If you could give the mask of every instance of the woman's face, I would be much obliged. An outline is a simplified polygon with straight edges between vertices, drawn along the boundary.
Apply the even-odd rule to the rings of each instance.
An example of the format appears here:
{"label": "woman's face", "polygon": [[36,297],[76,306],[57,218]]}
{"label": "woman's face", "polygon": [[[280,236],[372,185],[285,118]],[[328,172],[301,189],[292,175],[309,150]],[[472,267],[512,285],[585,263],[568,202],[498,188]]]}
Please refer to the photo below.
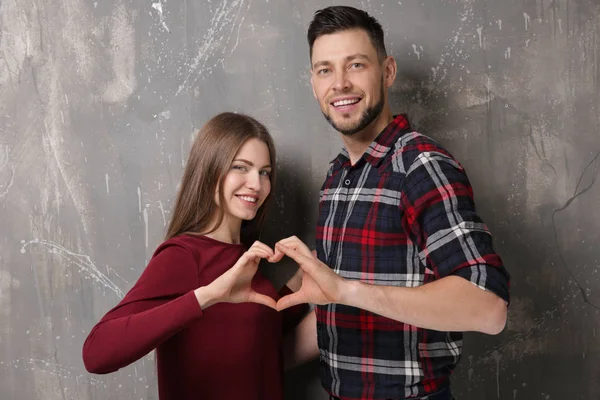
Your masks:
{"label": "woman's face", "polygon": [[250,220],[254,218],[258,210],[269,194],[271,190],[270,176],[272,168],[270,164],[270,155],[268,147],[264,142],[258,139],[253,138],[246,141],[237,153],[223,182],[224,205],[219,204],[218,190],[216,194],[216,203],[224,210],[224,221],[233,219],[244,220]]}

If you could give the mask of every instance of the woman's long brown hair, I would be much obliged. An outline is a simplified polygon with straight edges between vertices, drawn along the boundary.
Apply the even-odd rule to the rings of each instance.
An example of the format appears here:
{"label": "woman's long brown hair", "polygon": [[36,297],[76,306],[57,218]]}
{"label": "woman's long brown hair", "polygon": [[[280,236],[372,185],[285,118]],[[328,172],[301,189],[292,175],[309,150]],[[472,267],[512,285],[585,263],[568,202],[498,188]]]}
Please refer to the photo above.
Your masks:
{"label": "woman's long brown hair", "polygon": [[276,166],[275,147],[271,136],[265,126],[248,115],[227,112],[219,114],[212,118],[201,128],[192,145],[166,235],[165,240],[184,234],[207,234],[217,229],[223,221],[224,213],[223,209],[218,207],[215,201],[215,193],[219,187],[219,204],[225,204],[222,188],[222,184],[237,153],[247,140],[254,138],[263,141],[268,147],[272,172],[270,176],[272,189],[252,221],[242,221],[242,242],[247,245],[257,239],[264,220],[266,206],[274,190]]}

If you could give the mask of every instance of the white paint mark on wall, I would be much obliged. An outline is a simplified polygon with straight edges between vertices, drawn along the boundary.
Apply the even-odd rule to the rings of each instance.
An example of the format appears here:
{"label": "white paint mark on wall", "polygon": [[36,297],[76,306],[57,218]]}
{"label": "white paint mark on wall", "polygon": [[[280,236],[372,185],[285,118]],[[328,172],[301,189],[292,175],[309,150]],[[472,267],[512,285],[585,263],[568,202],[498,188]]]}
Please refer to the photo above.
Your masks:
{"label": "white paint mark on wall", "polygon": [[17,81],[21,72],[24,63],[27,58],[35,55],[39,52],[38,45],[39,41],[34,38],[39,35],[39,26],[35,27],[28,23],[28,8],[24,7],[20,4],[21,0],[8,0],[2,2],[2,7],[0,7],[0,26],[2,29],[2,36],[3,40],[0,40],[0,69],[0,85],[4,84],[10,81]]}
{"label": "white paint mark on wall", "polygon": [[525,12],[522,14],[524,15],[525,25],[525,30],[528,31],[531,19],[529,15]]}
{"label": "white paint mark on wall", "polygon": [[163,12],[163,6],[161,2],[161,0],[158,1],[152,4],[152,8],[156,10],[158,12],[160,24],[164,28],[166,32],[170,33],[170,31],[165,21],[165,18]]}
{"label": "white paint mark on wall", "polygon": [[417,46],[416,44],[412,44],[414,55],[415,53],[420,61],[421,57],[421,53],[422,55],[424,51],[422,46],[419,46],[420,52],[418,49],[417,51]]}
{"label": "white paint mark on wall", "polygon": [[480,48],[483,48],[483,36],[482,34],[483,28],[482,26],[478,26],[477,31],[479,39],[479,42]]}
{"label": "white paint mark on wall", "polygon": [[561,35],[563,33],[562,26],[562,21],[559,17],[557,22],[558,22],[559,33],[560,31]]}
{"label": "white paint mark on wall", "polygon": [[[218,5],[211,19],[210,24],[202,40],[202,44],[199,49],[197,54],[192,61],[188,71],[182,82],[179,86],[175,96],[179,95],[189,84],[195,82],[206,73],[211,74],[211,67],[207,65],[209,59],[215,55],[220,50],[224,53],[232,34],[235,29],[239,14],[244,6],[245,0],[235,0],[231,1],[225,0],[221,0]],[[243,22],[243,17],[239,23]]]}
{"label": "white paint mark on wall", "polygon": [[511,57],[511,47],[507,47],[506,51],[505,49],[505,55],[504,53],[505,59],[510,59]]}
{"label": "white paint mark on wall", "polygon": [[87,255],[75,253],[58,244],[42,239],[34,239],[27,242],[23,240],[21,243],[22,244],[21,251],[23,254],[27,252],[27,248],[33,245],[42,247],[48,251],[49,253],[58,255],[65,262],[67,266],[74,267],[87,279],[90,279],[115,293],[120,299],[124,295],[121,289],[110,279],[99,270]]}
{"label": "white paint mark on wall", "polygon": [[158,201],[159,209],[160,209],[163,220],[163,226],[166,226],[166,222],[167,224],[164,208],[162,203],[160,200]]}
{"label": "white paint mark on wall", "polygon": [[[457,27],[449,36],[448,42],[441,53],[439,61],[436,68],[436,72],[430,79],[430,83],[434,85],[434,90],[426,95],[427,97],[439,90],[439,84],[445,80],[447,76],[447,72],[448,68],[443,68],[448,64],[453,66],[470,57],[469,51],[465,51],[464,46],[466,42],[464,32],[469,29],[473,25],[474,13],[473,0],[462,1],[464,7],[459,16],[460,22]],[[464,64],[460,67],[464,68]],[[443,71],[440,75],[439,71]]]}
{"label": "white paint mark on wall", "polygon": [[109,54],[112,59],[112,80],[107,84],[102,97],[104,101],[111,103],[122,102],[127,100],[133,93],[137,86],[137,80],[135,72],[136,53],[135,38],[135,31],[133,27],[134,17],[129,9],[120,3],[114,10],[112,17],[112,26],[109,31],[110,33],[110,42],[112,50]]}
{"label": "white paint mark on wall", "polygon": [[500,398],[500,385],[499,380],[500,382],[500,362],[502,358],[502,355],[496,350],[494,350],[493,355],[494,358],[496,362],[496,373],[497,393],[497,397]]}
{"label": "white paint mark on wall", "polygon": [[[84,189],[85,187],[79,174],[79,170],[71,160],[72,157],[68,149],[64,144],[66,142],[64,135],[67,129],[57,123],[58,117],[60,113],[62,105],[58,100],[60,92],[63,90],[59,80],[61,78],[57,78],[48,82],[49,98],[48,107],[45,118],[43,136],[43,147],[47,158],[46,162],[52,171],[54,180],[47,183],[49,189],[53,183],[57,201],[59,204],[63,195],[56,189],[62,180],[66,186],[68,195],[77,211],[81,221],[85,233],[88,234],[91,225],[90,216],[90,206]],[[58,71],[60,67],[57,65],[50,75],[60,75]]]}
{"label": "white paint mark on wall", "polygon": [[138,197],[138,210],[141,214],[142,211],[142,208],[141,203],[142,205],[141,196],[141,189],[138,185],[137,191]]}
{"label": "white paint mark on wall", "polygon": [[10,163],[9,152],[9,146],[0,146],[0,198],[4,197],[8,194],[10,189],[14,185],[15,171],[15,167]]}
{"label": "white paint mark on wall", "polygon": [[[46,382],[49,378],[53,380],[57,379],[74,381],[77,387],[80,385],[88,385],[99,388],[109,389],[104,380],[94,378],[89,374],[80,374],[81,368],[70,367],[57,363],[53,360],[49,359],[33,358],[20,358],[9,361],[0,363],[6,368],[22,371],[33,372],[33,380],[36,381],[44,382],[44,387],[54,388],[59,386],[59,382]],[[60,398],[64,400],[65,396],[56,395],[60,397],[50,397],[46,396],[46,398]],[[46,389],[50,393],[56,393],[51,389]],[[67,396],[70,399],[75,397]],[[67,392],[67,388],[65,388],[65,393]]]}
{"label": "white paint mark on wall", "polygon": [[181,163],[182,168],[186,167],[185,166],[186,158],[184,152],[184,138],[182,138],[180,144]]}
{"label": "white paint mark on wall", "polygon": [[[237,48],[239,43],[240,35],[241,28],[245,19],[245,16],[242,16],[242,17],[239,24],[238,25],[236,40],[236,41],[231,50],[229,54],[230,55],[234,53]],[[238,9],[238,13],[239,15],[239,11]],[[237,20],[237,15],[236,18]]]}
{"label": "white paint mark on wall", "polygon": [[497,21],[498,27],[501,32],[502,29],[502,20],[498,19]]}
{"label": "white paint mark on wall", "polygon": [[143,216],[145,228],[145,246],[147,249],[148,245],[148,215],[147,206],[143,211]]}
{"label": "white paint mark on wall", "polygon": [[0,270],[0,315],[8,316],[11,312],[11,305],[10,290],[14,288],[14,289],[18,289],[20,286],[20,281],[12,277],[9,271]]}
{"label": "white paint mark on wall", "polygon": [[109,180],[109,176],[107,172],[105,175],[106,188],[107,194],[110,194]]}

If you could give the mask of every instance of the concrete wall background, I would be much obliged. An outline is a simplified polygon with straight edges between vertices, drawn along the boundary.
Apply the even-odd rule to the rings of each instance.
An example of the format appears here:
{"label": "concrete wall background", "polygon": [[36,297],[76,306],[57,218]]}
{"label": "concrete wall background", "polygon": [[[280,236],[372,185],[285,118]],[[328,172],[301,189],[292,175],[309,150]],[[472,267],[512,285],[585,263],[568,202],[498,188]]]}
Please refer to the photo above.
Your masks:
{"label": "concrete wall background", "polygon": [[[0,0],[0,392],[2,400],[57,399],[157,399],[152,356],[109,376],[92,376],[83,369],[80,347],[92,326],[133,285],[163,235],[192,135],[209,117],[226,109],[250,113],[270,127],[278,146],[282,178],[265,237],[269,243],[292,233],[312,241],[318,191],[328,162],[342,145],[322,116],[310,92],[305,32],[315,10],[334,3],[329,1],[221,0],[186,1]],[[388,49],[398,60],[400,72],[392,97],[395,112],[407,112],[418,129],[442,142],[466,167],[473,184],[480,213],[494,234],[496,246],[512,275],[512,302],[507,330],[498,337],[467,334],[464,357],[453,379],[459,399],[600,399],[600,287],[600,206],[600,186],[596,182],[600,167],[600,5],[597,0],[428,0],[395,1],[343,1],[370,11],[386,28]],[[310,364],[289,375],[288,399],[325,399]],[[278,284],[295,268],[289,264],[266,271]]]}

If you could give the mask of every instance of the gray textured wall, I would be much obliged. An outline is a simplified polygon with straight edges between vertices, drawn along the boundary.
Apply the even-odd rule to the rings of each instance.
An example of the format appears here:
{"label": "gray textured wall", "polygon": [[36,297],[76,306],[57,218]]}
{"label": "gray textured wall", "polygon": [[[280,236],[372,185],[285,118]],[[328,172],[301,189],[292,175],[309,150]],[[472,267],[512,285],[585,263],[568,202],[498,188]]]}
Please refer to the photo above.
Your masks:
{"label": "gray textured wall", "polygon": [[[276,138],[283,175],[266,237],[271,242],[284,235],[295,234],[312,241],[318,190],[328,162],[342,144],[322,117],[310,91],[305,31],[314,11],[333,2],[258,0],[147,0],[0,0],[0,398],[4,400],[54,399],[157,399],[153,360],[150,356],[115,374],[96,377],[85,372],[80,355],[82,343],[93,324],[129,290],[163,235],[192,135],[214,113],[229,110],[248,112],[267,124]],[[600,169],[600,6],[598,0],[404,0],[344,2],[370,11],[386,26],[388,46],[399,62],[400,72],[392,97],[395,112],[408,112],[418,129],[440,140],[465,165],[475,188],[477,204],[512,275],[512,302],[507,330],[498,337],[468,334],[463,361],[453,379],[459,399],[600,399],[600,274],[600,206],[600,184],[595,183]],[[288,376],[289,399],[323,399],[311,364]],[[289,264],[269,274],[279,283],[294,268]]]}

